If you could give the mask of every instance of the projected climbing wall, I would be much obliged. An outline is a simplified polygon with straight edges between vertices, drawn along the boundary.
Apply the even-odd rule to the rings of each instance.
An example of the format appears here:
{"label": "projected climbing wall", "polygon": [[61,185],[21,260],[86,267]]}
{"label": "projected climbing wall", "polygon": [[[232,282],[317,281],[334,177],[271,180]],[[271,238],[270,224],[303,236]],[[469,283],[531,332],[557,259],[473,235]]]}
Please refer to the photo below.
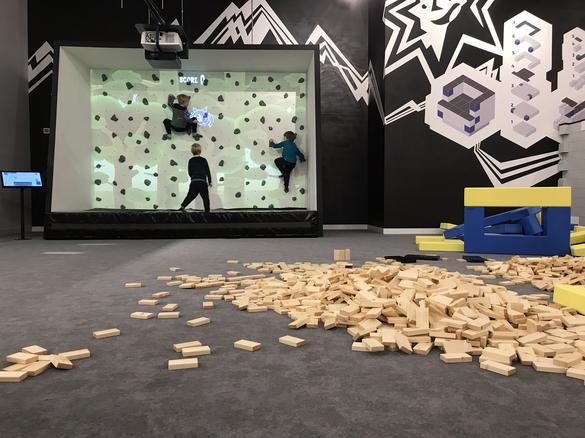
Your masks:
{"label": "projected climbing wall", "polygon": [[[290,130],[297,133],[297,146],[306,153],[304,142],[306,130],[306,79],[304,74],[223,72],[91,70],[92,166],[94,190],[92,207],[118,209],[177,209],[187,192],[190,180],[186,170],[194,137],[184,133],[174,133],[168,139],[163,125],[164,118],[171,118],[171,111],[167,104],[169,95],[185,94],[191,96],[190,113],[199,121],[198,138],[211,169],[213,184],[210,194],[212,208],[307,208],[307,164],[298,163],[291,177],[290,192],[285,195],[280,174],[273,162],[281,153],[268,147],[269,138],[281,142],[283,133]],[[199,198],[190,208],[203,208]]]}

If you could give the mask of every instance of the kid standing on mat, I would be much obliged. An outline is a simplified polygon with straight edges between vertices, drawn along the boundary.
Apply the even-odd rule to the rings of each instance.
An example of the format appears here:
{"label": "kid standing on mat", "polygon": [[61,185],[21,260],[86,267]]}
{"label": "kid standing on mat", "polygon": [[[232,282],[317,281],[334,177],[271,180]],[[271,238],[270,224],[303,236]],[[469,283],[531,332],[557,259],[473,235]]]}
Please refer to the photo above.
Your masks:
{"label": "kid standing on mat", "polygon": [[284,132],[284,142],[276,143],[270,138],[269,147],[278,149],[282,147],[282,157],[275,159],[275,164],[281,173],[281,177],[284,181],[284,189],[285,193],[289,193],[289,185],[291,172],[295,168],[298,156],[301,162],[305,162],[305,156],[300,150],[294,142],[297,136],[296,134],[290,131]]}
{"label": "kid standing on mat", "polygon": [[202,149],[200,144],[194,143],[191,148],[193,156],[189,161],[188,166],[188,172],[191,179],[188,193],[181,205],[180,210],[184,211],[187,206],[199,195],[201,195],[206,213],[210,213],[210,204],[208,187],[212,187],[211,174],[207,160],[201,156]]}
{"label": "kid standing on mat", "polygon": [[[185,132],[197,139],[197,120],[191,117],[191,115],[188,109],[190,102],[190,96],[183,94],[179,94],[176,98],[171,93],[168,97],[168,105],[172,112],[172,119],[164,119],[163,122],[168,138],[170,138],[172,131],[179,132]],[[175,104],[175,98],[177,101]]]}

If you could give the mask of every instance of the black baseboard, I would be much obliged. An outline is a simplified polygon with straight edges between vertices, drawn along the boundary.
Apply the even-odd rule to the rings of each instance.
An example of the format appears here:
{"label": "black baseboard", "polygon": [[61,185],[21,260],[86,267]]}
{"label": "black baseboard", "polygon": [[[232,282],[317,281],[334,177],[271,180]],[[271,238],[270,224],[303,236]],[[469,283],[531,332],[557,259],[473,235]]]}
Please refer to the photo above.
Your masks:
{"label": "black baseboard", "polygon": [[79,212],[54,212],[46,215],[44,234],[45,239],[141,239],[164,238],[238,238],[261,237],[321,237],[323,233],[322,221],[317,211],[299,210],[217,210],[207,214],[199,211],[147,210],[94,210]]}

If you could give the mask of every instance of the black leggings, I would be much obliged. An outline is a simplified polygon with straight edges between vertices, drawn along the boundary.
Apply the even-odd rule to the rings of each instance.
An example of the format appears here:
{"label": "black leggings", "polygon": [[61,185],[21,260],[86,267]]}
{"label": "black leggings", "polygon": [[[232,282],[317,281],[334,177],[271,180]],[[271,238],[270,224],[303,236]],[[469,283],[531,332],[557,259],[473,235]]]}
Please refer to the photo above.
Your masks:
{"label": "black leggings", "polygon": [[163,124],[165,128],[167,134],[170,135],[172,132],[172,130],[176,132],[186,132],[189,134],[196,133],[197,131],[197,124],[193,122],[188,125],[184,128],[179,128],[172,125],[172,121],[168,118],[163,120]]}
{"label": "black leggings", "polygon": [[288,189],[289,187],[290,176],[293,169],[295,168],[296,164],[288,162],[281,157],[274,160],[275,164],[280,171],[284,177],[284,183],[285,189]]}
{"label": "black leggings", "polygon": [[208,186],[205,181],[193,180],[190,184],[188,193],[181,205],[184,209],[199,195],[201,195],[203,201],[205,212],[210,212],[210,204]]}

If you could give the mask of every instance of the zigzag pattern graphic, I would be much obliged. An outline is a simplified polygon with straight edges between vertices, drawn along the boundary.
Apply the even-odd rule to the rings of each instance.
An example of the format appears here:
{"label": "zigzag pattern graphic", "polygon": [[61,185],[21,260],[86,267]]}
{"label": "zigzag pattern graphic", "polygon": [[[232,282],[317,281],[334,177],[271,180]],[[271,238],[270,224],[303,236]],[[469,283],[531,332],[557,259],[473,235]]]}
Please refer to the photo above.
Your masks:
{"label": "zigzag pattern graphic", "polygon": [[44,42],[28,60],[28,71],[29,93],[33,91],[50,76],[52,75],[53,55],[54,51],[51,45],[47,42]]}
{"label": "zigzag pattern graphic", "polygon": [[[221,44],[242,42],[249,44],[260,44],[271,34],[280,45],[298,45],[297,41],[290,32],[266,0],[249,0],[240,7],[232,3],[223,12],[195,41],[196,44]],[[337,69],[354,97],[358,101],[368,102],[368,72],[361,74],[320,26],[316,26],[307,40],[306,44],[320,45],[320,60],[322,64],[329,63]]]}

